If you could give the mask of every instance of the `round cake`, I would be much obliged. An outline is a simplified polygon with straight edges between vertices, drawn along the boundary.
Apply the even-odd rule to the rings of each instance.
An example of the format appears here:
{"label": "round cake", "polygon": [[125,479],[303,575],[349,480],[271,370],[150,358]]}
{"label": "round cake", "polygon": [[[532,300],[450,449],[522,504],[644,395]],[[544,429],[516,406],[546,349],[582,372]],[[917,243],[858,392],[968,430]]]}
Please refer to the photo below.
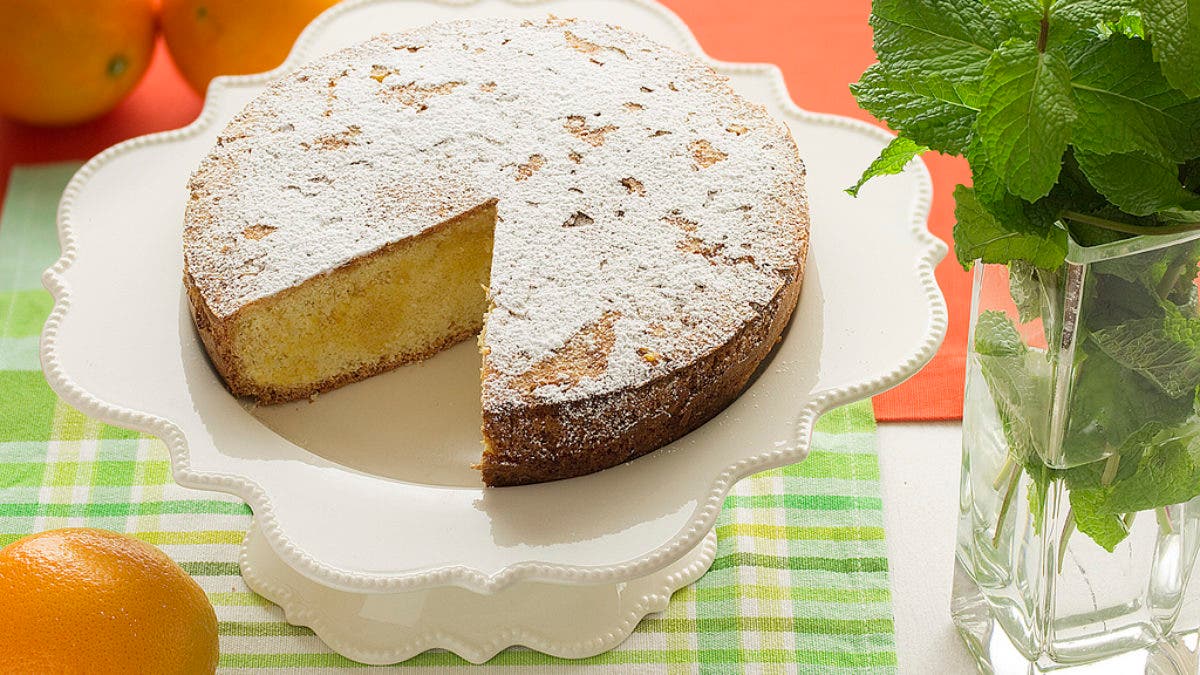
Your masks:
{"label": "round cake", "polygon": [[185,282],[198,332],[213,363],[233,393],[272,403],[305,398],[431,355],[478,333],[482,356],[483,481],[497,487],[572,477],[610,467],[665,445],[702,424],[734,400],[780,336],[798,299],[807,244],[808,221],[803,165],[787,128],[735,93],[724,78],[693,58],[615,26],[552,17],[544,21],[490,20],[437,24],[407,33],[383,35],[310,63],[269,86],[225,128],[191,180],[184,235]]}

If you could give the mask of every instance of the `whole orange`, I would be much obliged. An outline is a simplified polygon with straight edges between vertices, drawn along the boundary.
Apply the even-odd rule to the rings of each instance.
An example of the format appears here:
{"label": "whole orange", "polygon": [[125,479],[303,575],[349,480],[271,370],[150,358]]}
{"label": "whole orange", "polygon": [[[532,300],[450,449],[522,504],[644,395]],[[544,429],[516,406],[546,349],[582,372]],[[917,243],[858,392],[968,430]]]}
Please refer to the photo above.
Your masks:
{"label": "whole orange", "polygon": [[217,622],[213,609],[199,585],[158,548],[124,535],[96,529],[72,528],[49,531],[19,539],[0,551],[0,673],[155,673],[160,675],[214,673],[218,656]]}
{"label": "whole orange", "polygon": [[156,21],[152,0],[3,0],[0,4],[0,108],[0,114],[31,124],[56,126],[74,124],[94,118],[112,109],[140,80],[150,62],[155,37]]}
{"label": "whole orange", "polygon": [[194,89],[202,94],[214,76],[263,72],[278,66],[286,57],[303,28],[322,11],[334,4],[337,0],[257,0],[251,3],[240,0],[162,0],[161,23],[168,48],[178,68]]}

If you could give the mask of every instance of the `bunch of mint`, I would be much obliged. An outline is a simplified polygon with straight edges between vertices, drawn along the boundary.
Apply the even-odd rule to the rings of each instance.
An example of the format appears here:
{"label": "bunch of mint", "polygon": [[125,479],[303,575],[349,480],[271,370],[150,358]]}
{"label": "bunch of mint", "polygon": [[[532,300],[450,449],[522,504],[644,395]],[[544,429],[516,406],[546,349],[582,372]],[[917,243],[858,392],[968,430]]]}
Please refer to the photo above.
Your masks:
{"label": "bunch of mint", "polygon": [[[1158,509],[1160,527],[1174,528],[1168,506],[1200,496],[1200,324],[1195,285],[1200,241],[1090,265],[1085,284],[1079,267],[1065,264],[1069,238],[1086,247],[1144,234],[1168,234],[1200,228],[1200,0],[874,0],[871,19],[878,59],[851,88],[861,106],[896,129],[898,136],[866,170],[851,195],[873,176],[899,172],[913,157],[930,150],[966,157],[972,169],[973,186],[956,188],[955,250],[964,268],[978,260],[1009,265],[1010,290],[1022,324],[1041,319],[1046,348],[1029,348],[1011,319],[1001,312],[986,312],[975,320],[975,355],[1009,445],[1009,460],[994,484],[1005,495],[994,534],[998,542],[1021,473],[1031,477],[1028,495],[1037,530],[1050,484],[1067,486],[1071,509],[1064,528],[1080,530],[1109,551],[1126,537],[1134,512]],[[1059,368],[1070,369],[1071,386],[1066,430],[1052,441],[1048,417]],[[1074,357],[1070,364],[1056,363],[1060,346]],[[1078,301],[1078,316],[1063,317],[1064,309]]]}
{"label": "bunch of mint", "polygon": [[899,133],[851,190],[852,195],[871,177],[900,171],[913,157],[929,149],[968,158],[974,187],[958,187],[954,243],[959,261],[966,267],[976,258],[992,264],[1023,260],[1048,270],[1058,267],[1066,255],[1068,231],[1099,229],[1132,234],[1167,233],[1198,226],[1200,222],[1200,58],[1200,3],[1195,0],[874,0],[871,20],[878,59],[851,88],[860,105]]}

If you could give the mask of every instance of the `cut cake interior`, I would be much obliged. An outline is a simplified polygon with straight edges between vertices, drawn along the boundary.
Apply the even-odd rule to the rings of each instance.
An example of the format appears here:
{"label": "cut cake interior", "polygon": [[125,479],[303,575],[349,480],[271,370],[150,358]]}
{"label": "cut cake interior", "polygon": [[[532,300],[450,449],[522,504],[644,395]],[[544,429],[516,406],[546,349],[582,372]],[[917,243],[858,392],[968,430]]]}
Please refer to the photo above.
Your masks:
{"label": "cut cake interior", "polygon": [[496,212],[493,201],[447,221],[417,236],[403,240],[284,292],[252,303],[238,312],[229,330],[230,349],[238,358],[236,377],[241,388],[266,403],[290,400],[348,383],[406,363],[422,360],[480,332],[484,320]]}

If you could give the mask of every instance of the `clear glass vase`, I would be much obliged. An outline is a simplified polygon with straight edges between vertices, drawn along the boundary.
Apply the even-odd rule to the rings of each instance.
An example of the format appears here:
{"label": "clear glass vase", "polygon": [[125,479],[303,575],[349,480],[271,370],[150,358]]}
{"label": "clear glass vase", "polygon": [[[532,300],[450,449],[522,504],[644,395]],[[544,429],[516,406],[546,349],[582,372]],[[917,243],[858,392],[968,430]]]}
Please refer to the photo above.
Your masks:
{"label": "clear glass vase", "polygon": [[1022,265],[975,265],[964,418],[960,508],[952,611],[956,625],[985,672],[1197,673],[1196,634],[1200,624],[1200,581],[1191,574],[1200,544],[1200,426],[1196,389],[1200,382],[1200,315],[1197,310],[1197,262],[1200,258],[1200,232],[1168,237],[1139,237],[1086,248],[1073,246],[1064,265],[1053,272]]}

